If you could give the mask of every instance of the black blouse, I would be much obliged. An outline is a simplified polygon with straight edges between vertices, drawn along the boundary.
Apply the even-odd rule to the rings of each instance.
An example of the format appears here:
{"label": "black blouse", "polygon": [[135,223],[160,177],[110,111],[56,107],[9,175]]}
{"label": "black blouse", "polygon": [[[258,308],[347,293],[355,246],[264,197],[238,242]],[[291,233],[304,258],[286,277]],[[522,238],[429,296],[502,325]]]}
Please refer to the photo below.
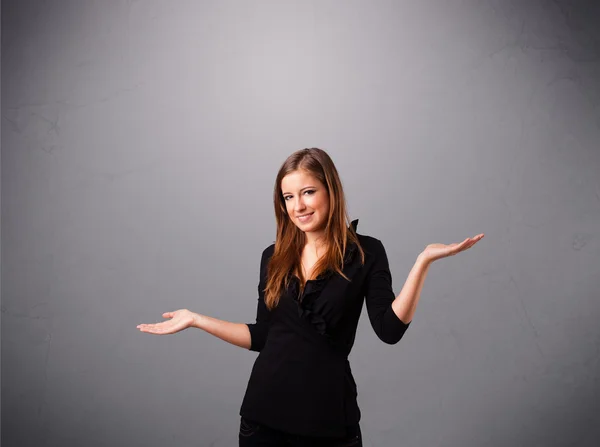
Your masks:
{"label": "black blouse", "polygon": [[[248,324],[251,336],[250,350],[260,352],[254,364],[240,411],[240,416],[289,433],[310,436],[345,436],[347,426],[357,423],[361,415],[357,402],[357,390],[348,360],[354,341],[359,318],[365,301],[370,322],[377,336],[385,343],[394,344],[400,340],[410,324],[402,322],[393,311],[391,304],[395,299],[387,256],[383,244],[376,238],[356,233],[365,254],[365,264],[361,266],[356,244],[348,244],[343,269],[350,282],[335,272],[327,271],[315,279],[307,281],[303,294],[299,296],[299,280],[294,276],[289,288],[283,294],[276,308],[269,312],[264,301],[267,264],[274,251],[274,243],[263,251],[261,260],[256,323]],[[356,230],[358,219],[350,224]]]}

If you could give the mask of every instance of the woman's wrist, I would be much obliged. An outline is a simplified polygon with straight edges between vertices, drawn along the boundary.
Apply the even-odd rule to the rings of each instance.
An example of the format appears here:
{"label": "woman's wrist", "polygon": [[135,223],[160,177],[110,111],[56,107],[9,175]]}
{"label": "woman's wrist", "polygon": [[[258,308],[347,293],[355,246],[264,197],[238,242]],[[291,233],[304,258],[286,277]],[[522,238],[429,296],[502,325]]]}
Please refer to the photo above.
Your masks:
{"label": "woman's wrist", "polygon": [[202,329],[203,318],[204,316],[200,314],[194,312],[193,315],[193,321],[192,326],[196,328]]}
{"label": "woman's wrist", "polygon": [[429,266],[433,261],[429,258],[422,252],[418,255],[417,260],[417,262],[422,264],[425,266]]}

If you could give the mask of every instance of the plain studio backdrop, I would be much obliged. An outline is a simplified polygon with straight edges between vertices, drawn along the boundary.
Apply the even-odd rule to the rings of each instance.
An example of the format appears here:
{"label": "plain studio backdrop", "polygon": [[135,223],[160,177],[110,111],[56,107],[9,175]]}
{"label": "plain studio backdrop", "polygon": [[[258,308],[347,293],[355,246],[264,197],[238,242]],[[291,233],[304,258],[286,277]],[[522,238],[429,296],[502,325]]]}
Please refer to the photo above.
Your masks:
{"label": "plain studio backdrop", "polygon": [[363,312],[350,360],[358,386],[365,446],[567,446],[590,447],[600,445],[600,13],[596,2],[570,1],[56,1],[2,1],[2,323],[2,446],[237,446],[239,408],[256,353],[237,348],[194,328],[168,337],[138,332],[136,324],[162,321],[161,313],[182,308],[233,322],[254,322],[260,254],[276,238],[272,194],[277,168],[295,150],[315,146],[325,149],[336,163],[346,190],[351,219],[360,219],[358,232],[380,238],[388,253],[396,295],[418,255],[428,243],[454,243],[483,232],[486,238],[467,251],[431,265],[412,325],[397,346],[379,342]]}

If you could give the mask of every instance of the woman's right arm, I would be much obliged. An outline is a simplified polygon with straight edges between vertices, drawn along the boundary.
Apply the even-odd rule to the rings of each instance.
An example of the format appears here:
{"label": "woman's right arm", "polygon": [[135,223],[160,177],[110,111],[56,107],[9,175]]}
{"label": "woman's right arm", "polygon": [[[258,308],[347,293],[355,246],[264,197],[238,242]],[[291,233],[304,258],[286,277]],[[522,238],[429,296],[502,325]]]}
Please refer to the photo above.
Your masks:
{"label": "woman's right arm", "polygon": [[265,292],[268,261],[272,255],[274,250],[274,243],[262,252],[259,273],[258,295],[256,323],[234,323],[217,319],[203,315],[195,314],[193,326],[201,329],[225,341],[252,351],[260,352],[265,344],[270,324],[270,316],[271,312],[267,309],[264,299]]}
{"label": "woman's right arm", "polygon": [[270,312],[266,307],[264,300],[264,290],[266,282],[266,272],[267,262],[273,251],[274,245],[264,250],[261,259],[258,292],[259,296],[258,301],[256,323],[235,323],[214,318],[184,309],[163,313],[163,317],[169,320],[153,324],[141,324],[137,326],[140,331],[160,335],[172,334],[191,327],[198,328],[229,343],[249,350],[260,351],[265,343],[269,328]]}
{"label": "woman's right arm", "polygon": [[200,329],[229,343],[246,349],[250,349],[251,343],[250,331],[249,330],[247,324],[230,322],[195,313],[192,326]]}
{"label": "woman's right arm", "polygon": [[170,319],[168,320],[153,324],[141,324],[137,326],[140,331],[160,335],[174,334],[188,328],[193,327],[201,329],[229,343],[243,348],[250,349],[251,345],[251,340],[250,331],[247,325],[242,323],[237,323],[221,320],[196,313],[186,309],[180,309],[175,311],[163,313],[163,317]]}

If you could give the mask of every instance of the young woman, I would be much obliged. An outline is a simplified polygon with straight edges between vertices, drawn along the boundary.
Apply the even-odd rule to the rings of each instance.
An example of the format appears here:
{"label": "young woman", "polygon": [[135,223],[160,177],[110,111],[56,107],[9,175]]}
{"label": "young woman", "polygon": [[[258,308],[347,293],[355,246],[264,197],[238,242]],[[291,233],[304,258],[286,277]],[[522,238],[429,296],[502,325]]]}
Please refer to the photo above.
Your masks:
{"label": "young woman", "polygon": [[353,345],[358,322],[364,301],[373,330],[384,343],[395,344],[401,339],[412,320],[429,266],[434,260],[453,255],[470,247],[482,238],[483,234],[450,245],[430,244],[419,255],[399,295],[395,298],[386,250],[379,239],[356,232],[358,219],[348,224],[345,197],[337,170],[326,152],[316,147],[295,152],[281,166],[275,182],[274,201],[277,230],[275,243],[264,249],[261,257],[256,322],[246,324],[223,321],[182,309],[162,314],[168,320],[155,324],[139,324],[139,330],[154,334],[171,334],[190,327],[199,328],[227,342],[259,353],[254,364],[240,411],[239,446],[321,446],[325,447],[362,446],[360,424],[361,413],[357,403],[357,391],[348,360]]}

